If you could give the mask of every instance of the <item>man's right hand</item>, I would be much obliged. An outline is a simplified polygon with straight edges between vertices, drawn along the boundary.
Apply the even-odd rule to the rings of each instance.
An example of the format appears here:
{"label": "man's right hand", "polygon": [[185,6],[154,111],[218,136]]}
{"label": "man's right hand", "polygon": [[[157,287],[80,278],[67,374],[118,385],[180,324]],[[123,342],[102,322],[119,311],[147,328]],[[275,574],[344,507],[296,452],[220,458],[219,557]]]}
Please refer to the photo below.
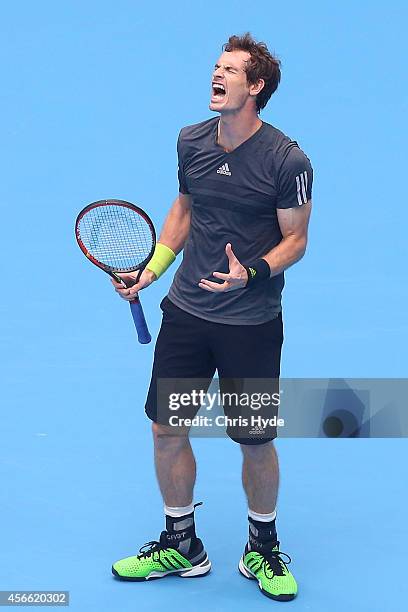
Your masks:
{"label": "man's right hand", "polygon": [[142,273],[138,282],[136,284],[136,279],[139,271],[128,273],[116,273],[129,287],[124,287],[123,285],[112,278],[111,281],[117,293],[126,301],[131,301],[135,299],[139,291],[147,287],[156,280],[156,275],[152,271],[145,269]]}

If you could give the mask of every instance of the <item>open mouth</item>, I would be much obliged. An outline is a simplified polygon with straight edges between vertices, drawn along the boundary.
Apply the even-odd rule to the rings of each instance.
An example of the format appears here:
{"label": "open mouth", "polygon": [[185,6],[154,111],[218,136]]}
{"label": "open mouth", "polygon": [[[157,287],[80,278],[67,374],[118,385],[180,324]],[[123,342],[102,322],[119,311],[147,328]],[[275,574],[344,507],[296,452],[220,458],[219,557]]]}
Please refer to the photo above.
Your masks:
{"label": "open mouth", "polygon": [[226,93],[225,87],[220,83],[214,82],[212,84],[212,101],[220,101],[225,97]]}

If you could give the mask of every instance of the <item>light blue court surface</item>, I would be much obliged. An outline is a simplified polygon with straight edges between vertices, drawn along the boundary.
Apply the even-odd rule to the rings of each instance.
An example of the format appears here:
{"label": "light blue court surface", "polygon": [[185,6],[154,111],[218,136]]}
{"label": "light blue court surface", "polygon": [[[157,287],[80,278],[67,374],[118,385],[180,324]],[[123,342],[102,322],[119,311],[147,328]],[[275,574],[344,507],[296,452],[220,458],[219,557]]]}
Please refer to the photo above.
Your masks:
{"label": "light blue court surface", "polygon": [[[288,377],[406,377],[407,318],[406,42],[407,9],[404,2],[219,2],[92,2],[16,2],[1,6],[1,186],[3,275],[1,309],[1,504],[0,589],[70,590],[72,610],[107,612],[158,610],[267,610],[285,605],[263,598],[254,584],[239,576],[236,567],[246,536],[246,507],[240,484],[240,452],[230,440],[194,440],[199,466],[196,500],[206,502],[197,511],[197,524],[213,562],[213,574],[196,580],[169,579],[141,584],[115,582],[110,575],[111,561],[136,552],[143,543],[158,536],[164,522],[151,459],[150,425],[142,413],[154,346],[138,346],[127,306],[118,300],[105,276],[87,263],[74,242],[73,223],[77,212],[90,201],[111,196],[126,199],[145,207],[159,227],[177,191],[175,143],[181,126],[207,119],[210,71],[228,34],[249,30],[281,56],[284,80],[262,117],[296,139],[311,158],[315,171],[314,206],[308,257],[288,273],[284,301],[286,339],[282,373]],[[406,440],[296,440],[277,441],[283,472],[279,511],[281,547],[292,555],[301,595],[286,608],[316,612],[397,612],[406,606]],[[153,335],[160,325],[159,302],[172,280],[170,273],[142,296]]]}

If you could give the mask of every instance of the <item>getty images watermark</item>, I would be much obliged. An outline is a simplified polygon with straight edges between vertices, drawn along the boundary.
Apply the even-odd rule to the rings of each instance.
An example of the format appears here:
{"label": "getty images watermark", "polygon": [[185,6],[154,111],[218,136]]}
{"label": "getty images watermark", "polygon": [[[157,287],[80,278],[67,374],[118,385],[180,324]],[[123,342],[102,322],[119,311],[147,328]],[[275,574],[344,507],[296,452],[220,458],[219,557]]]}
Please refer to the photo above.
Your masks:
{"label": "getty images watermark", "polygon": [[[190,392],[174,393],[169,394],[169,410],[176,411],[188,407],[199,408],[204,405],[206,411],[211,411],[216,407],[223,406],[224,408],[244,407],[256,412],[263,408],[272,407],[278,408],[280,404],[280,393],[251,393],[223,392],[219,390],[212,392],[194,389]],[[248,427],[262,429],[269,427],[284,427],[284,419],[275,415],[268,417],[257,414],[230,416],[226,414],[220,414],[214,417],[202,414],[191,417],[180,416],[179,414],[169,415],[169,425],[175,427],[221,427]]]}
{"label": "getty images watermark", "polygon": [[[256,391],[252,390],[255,385],[241,379],[222,381],[219,388],[217,384],[209,385],[202,381],[193,388],[191,379],[186,386],[186,381],[178,381],[178,385],[174,385],[174,379],[162,385],[159,393],[161,409],[161,421],[174,428],[192,428],[195,433],[201,435],[225,435],[224,430],[233,431],[240,437],[269,435],[272,429],[285,426],[284,418],[278,416],[280,401],[279,387],[272,379],[261,386],[257,380]],[[175,386],[182,390],[174,391]]]}
{"label": "getty images watermark", "polygon": [[257,437],[272,437],[274,432],[262,433],[266,425],[276,429],[276,434],[282,438],[399,438],[408,437],[408,379],[355,379],[332,378],[322,379],[280,378],[279,380],[269,379],[159,379],[157,387],[157,398],[158,422],[170,425],[175,434],[185,435],[185,427],[189,428],[189,434],[196,437],[216,437],[229,435],[231,428],[241,431],[236,434],[245,437],[248,433]]}

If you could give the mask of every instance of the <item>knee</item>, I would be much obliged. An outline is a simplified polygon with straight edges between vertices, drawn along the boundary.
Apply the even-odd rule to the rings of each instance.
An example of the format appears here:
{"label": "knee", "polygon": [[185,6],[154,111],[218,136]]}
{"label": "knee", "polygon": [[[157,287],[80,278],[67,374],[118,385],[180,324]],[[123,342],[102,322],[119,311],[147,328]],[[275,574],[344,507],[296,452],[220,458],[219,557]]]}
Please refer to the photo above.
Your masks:
{"label": "knee", "polygon": [[172,427],[153,422],[152,425],[152,431],[155,448],[161,450],[170,448],[175,449],[184,447],[187,444],[189,444],[188,432],[184,433],[178,432],[175,433],[174,427]]}
{"label": "knee", "polygon": [[244,458],[251,459],[255,460],[262,457],[266,454],[269,454],[273,448],[273,441],[269,441],[263,444],[240,444],[241,450],[243,454]]}

